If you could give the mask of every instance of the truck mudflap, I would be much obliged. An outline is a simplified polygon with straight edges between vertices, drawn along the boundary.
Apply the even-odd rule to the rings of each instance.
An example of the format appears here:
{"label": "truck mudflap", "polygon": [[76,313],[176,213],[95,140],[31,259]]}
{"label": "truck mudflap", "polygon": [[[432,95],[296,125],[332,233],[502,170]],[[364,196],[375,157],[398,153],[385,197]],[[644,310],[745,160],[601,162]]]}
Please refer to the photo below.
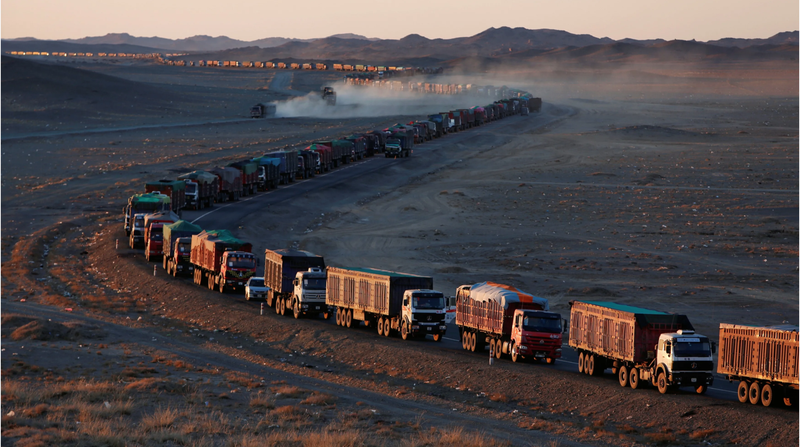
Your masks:
{"label": "truck mudflap", "polygon": [[668,378],[669,382],[680,387],[698,386],[703,385],[709,386],[713,385],[713,376],[711,372],[682,372],[672,372]]}

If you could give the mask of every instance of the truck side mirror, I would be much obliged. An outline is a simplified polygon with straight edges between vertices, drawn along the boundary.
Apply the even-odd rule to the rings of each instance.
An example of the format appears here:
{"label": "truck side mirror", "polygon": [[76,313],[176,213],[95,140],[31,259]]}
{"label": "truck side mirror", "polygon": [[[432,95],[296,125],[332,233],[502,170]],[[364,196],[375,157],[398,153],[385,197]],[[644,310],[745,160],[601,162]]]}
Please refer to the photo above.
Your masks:
{"label": "truck side mirror", "polygon": [[403,302],[403,306],[408,306],[408,298],[404,298]]}
{"label": "truck side mirror", "polygon": [[298,285],[298,280],[296,279],[293,280],[293,285],[296,286]]}
{"label": "truck side mirror", "polygon": [[666,354],[669,355],[671,354],[671,345],[669,343],[665,343],[664,349]]}

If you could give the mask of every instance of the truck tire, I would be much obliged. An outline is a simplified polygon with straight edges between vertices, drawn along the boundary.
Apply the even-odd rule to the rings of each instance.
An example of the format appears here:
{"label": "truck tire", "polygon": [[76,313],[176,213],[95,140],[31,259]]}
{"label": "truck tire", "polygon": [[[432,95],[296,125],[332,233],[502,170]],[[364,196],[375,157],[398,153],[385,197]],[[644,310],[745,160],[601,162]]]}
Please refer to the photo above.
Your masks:
{"label": "truck tire", "polygon": [[404,340],[408,340],[409,336],[410,336],[408,326],[405,320],[403,320],[401,324],[401,338]]}
{"label": "truck tire", "polygon": [[627,366],[625,365],[620,365],[618,368],[618,377],[620,386],[625,387],[629,386],[629,371]]}
{"label": "truck tire", "polygon": [[219,278],[218,284],[219,286],[219,291],[224,294],[226,292],[226,288],[225,283],[226,285],[224,278]]}
{"label": "truck tire", "polygon": [[740,403],[747,403],[749,398],[749,384],[743,380],[739,382],[737,390],[738,399]]}
{"label": "truck tire", "polygon": [[761,398],[761,387],[762,389],[760,382],[755,381],[750,384],[748,394],[749,398],[749,402],[754,405],[758,404]]}
{"label": "truck tire", "polygon": [[353,316],[352,309],[347,309],[345,315],[344,314],[345,321],[345,325],[348,329],[352,327],[353,320]]}
{"label": "truck tire", "polygon": [[302,313],[300,307],[299,302],[295,300],[294,302],[293,309],[293,315],[295,319],[300,319],[302,315]]}
{"label": "truck tire", "polygon": [[464,350],[468,350],[469,343],[468,342],[469,339],[467,331],[462,330],[461,333],[461,337],[462,347]]}
{"label": "truck tire", "polygon": [[591,376],[593,376],[597,375],[596,370],[596,357],[594,354],[590,354],[589,356],[588,354],[588,361],[585,360],[586,365],[585,366],[586,373]]}
{"label": "truck tire", "polygon": [[206,283],[209,290],[214,290],[214,289],[216,285],[215,281],[215,277],[210,274],[206,275]]}
{"label": "truck tire", "polygon": [[578,358],[578,367],[579,373],[584,373],[585,371],[585,364],[586,366],[585,356],[583,352],[580,352]]}
{"label": "truck tire", "polygon": [[335,321],[337,326],[342,326],[341,321],[341,310],[340,308],[336,308],[336,312]]}
{"label": "truck tire", "polygon": [[666,376],[666,374],[662,371],[658,373],[657,380],[657,387],[659,391],[661,394],[665,394],[669,392],[669,388]]}
{"label": "truck tire", "polygon": [[522,360],[522,356],[518,353],[518,350],[514,342],[512,340],[511,349],[511,358],[514,363],[519,362]]}
{"label": "truck tire", "polygon": [[281,315],[281,308],[283,304],[281,296],[275,299],[275,311],[277,315]]}
{"label": "truck tire", "polygon": [[497,359],[501,359],[502,355],[503,355],[502,348],[503,342],[500,340],[495,340],[495,348],[494,352],[496,360]]}
{"label": "truck tire", "polygon": [[762,386],[760,396],[761,404],[766,407],[771,406],[775,400],[774,397],[774,391],[772,386],[768,382]]}
{"label": "truck tire", "polygon": [[380,317],[377,322],[377,330],[378,334],[382,336],[383,335],[383,331],[384,321],[382,317]]}
{"label": "truck tire", "polygon": [[643,384],[640,380],[640,373],[638,367],[632,367],[629,372],[629,385],[632,389],[636,389],[641,388]]}

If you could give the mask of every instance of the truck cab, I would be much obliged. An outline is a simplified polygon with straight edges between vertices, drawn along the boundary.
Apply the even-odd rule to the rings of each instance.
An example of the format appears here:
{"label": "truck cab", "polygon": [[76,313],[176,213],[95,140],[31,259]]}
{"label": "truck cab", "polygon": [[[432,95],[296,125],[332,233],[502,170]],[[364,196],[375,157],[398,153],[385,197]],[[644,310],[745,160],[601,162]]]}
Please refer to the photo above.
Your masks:
{"label": "truck cab", "polygon": [[130,248],[135,249],[140,247],[144,245],[144,219],[145,213],[140,213],[133,216],[133,223],[130,235],[130,239],[129,242]]}
{"label": "truck cab", "polygon": [[511,336],[512,344],[512,360],[517,361],[518,356],[539,359],[545,359],[548,364],[554,363],[556,359],[561,357],[562,351],[562,340],[563,328],[561,315],[553,312],[517,309],[513,316],[513,323]]}
{"label": "truck cab", "polygon": [[190,261],[191,243],[191,237],[182,237],[175,240],[173,258],[175,261],[175,268],[176,274],[193,274],[194,270],[194,267]]}
{"label": "truck cab", "polygon": [[402,149],[401,142],[399,139],[391,138],[387,140],[385,146],[385,157],[398,156],[402,157]]}
{"label": "truck cab", "polygon": [[227,287],[236,290],[243,290],[249,278],[256,275],[256,262],[255,257],[252,253],[241,251],[226,251],[221,258],[220,279],[224,279],[224,285],[220,283],[220,290],[224,291]]}
{"label": "truck cab", "polygon": [[145,228],[145,258],[149,261],[154,257],[163,256],[163,230],[164,222],[154,222]]}
{"label": "truck cab", "polygon": [[[698,334],[691,330],[679,330],[674,333],[664,333],[660,335],[656,349],[656,370],[654,376],[654,381],[660,392],[665,387],[679,387],[684,386],[697,388],[698,392],[704,392],[707,387],[713,384],[713,354],[715,350],[713,343],[705,336]],[[665,383],[661,383],[662,373],[664,377]]]}
{"label": "truck cab", "polygon": [[432,335],[435,341],[441,341],[443,335],[446,331],[446,315],[447,305],[446,300],[442,292],[426,289],[418,289],[414,290],[406,290],[403,295],[402,318],[404,325],[407,329],[407,335],[402,338],[413,337],[423,337],[428,334]]}
{"label": "truck cab", "polygon": [[195,209],[199,209],[199,191],[197,182],[185,179],[186,187],[185,186],[186,205],[189,206],[195,207]]}
{"label": "truck cab", "polygon": [[292,309],[294,310],[295,318],[299,318],[301,314],[322,314],[326,315],[329,313],[326,301],[326,293],[327,275],[323,268],[317,267],[311,267],[306,271],[297,273],[294,282]]}

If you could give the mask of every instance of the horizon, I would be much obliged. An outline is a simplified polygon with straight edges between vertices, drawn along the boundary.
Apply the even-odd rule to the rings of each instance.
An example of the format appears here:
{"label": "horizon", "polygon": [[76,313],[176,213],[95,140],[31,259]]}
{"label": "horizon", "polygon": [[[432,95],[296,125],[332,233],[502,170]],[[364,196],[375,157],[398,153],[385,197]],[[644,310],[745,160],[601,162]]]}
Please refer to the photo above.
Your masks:
{"label": "horizon", "polygon": [[[768,0],[757,5],[739,0],[710,0],[703,2],[684,0],[648,5],[644,10],[640,1],[628,0],[599,3],[586,0],[574,0],[568,5],[558,4],[550,5],[536,4],[523,0],[508,0],[491,8],[477,0],[463,0],[458,8],[448,12],[446,22],[437,14],[425,14],[408,21],[396,20],[403,26],[386,26],[386,21],[397,19],[397,15],[380,15],[380,2],[372,4],[368,12],[357,0],[342,0],[334,5],[313,0],[304,0],[290,4],[246,4],[223,5],[210,0],[189,1],[183,0],[161,1],[143,0],[135,4],[81,0],[65,3],[49,0],[6,0],[0,3],[1,13],[0,39],[8,40],[17,39],[60,40],[123,34],[144,38],[185,39],[198,36],[225,37],[247,42],[268,38],[318,39],[340,34],[356,34],[371,38],[396,40],[416,33],[429,39],[449,39],[473,36],[491,28],[520,27],[532,30],[549,29],[610,39],[711,41],[727,38],[756,39],[799,30],[800,3],[795,0]],[[403,4],[410,18],[415,11],[430,9],[431,3],[412,0]],[[266,20],[267,25],[248,25],[241,17],[279,17],[281,20]],[[386,12],[393,11],[394,4],[386,3]]]}

